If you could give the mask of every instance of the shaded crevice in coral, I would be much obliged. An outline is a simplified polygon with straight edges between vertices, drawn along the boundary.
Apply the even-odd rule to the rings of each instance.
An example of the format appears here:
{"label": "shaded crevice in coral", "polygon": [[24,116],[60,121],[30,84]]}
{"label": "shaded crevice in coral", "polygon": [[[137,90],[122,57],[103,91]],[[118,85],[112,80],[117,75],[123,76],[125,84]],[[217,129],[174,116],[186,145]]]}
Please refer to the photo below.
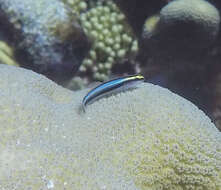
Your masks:
{"label": "shaded crevice in coral", "polygon": [[132,0],[126,0],[128,1],[122,0],[115,0],[115,1],[126,15],[128,19],[128,20],[132,27],[136,35],[139,36],[141,35],[144,22],[147,17],[154,14],[160,10],[166,3],[164,0],[147,0],[149,1],[143,0],[136,1]]}

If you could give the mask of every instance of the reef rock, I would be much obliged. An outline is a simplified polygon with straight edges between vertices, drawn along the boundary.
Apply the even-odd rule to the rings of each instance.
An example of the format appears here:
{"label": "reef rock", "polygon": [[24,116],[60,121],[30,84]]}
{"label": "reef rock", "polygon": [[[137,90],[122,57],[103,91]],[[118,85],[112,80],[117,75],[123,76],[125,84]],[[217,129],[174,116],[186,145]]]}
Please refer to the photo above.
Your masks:
{"label": "reef rock", "polygon": [[64,5],[64,3],[58,0],[40,0],[36,1],[30,0],[0,0],[0,21],[2,28],[2,32],[6,33],[6,35],[10,42],[14,44],[17,54],[18,61],[24,63],[23,66],[30,68],[38,72],[42,73],[55,80],[60,80],[60,78],[65,78],[72,77],[79,67],[84,57],[88,52],[90,44],[73,13]]}

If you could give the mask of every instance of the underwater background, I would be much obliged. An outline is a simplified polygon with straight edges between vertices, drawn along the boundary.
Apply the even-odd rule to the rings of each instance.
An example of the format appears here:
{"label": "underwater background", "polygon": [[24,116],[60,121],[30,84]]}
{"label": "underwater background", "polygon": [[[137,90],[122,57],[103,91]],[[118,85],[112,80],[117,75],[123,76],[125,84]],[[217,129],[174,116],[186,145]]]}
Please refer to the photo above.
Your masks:
{"label": "underwater background", "polygon": [[[220,22],[221,0],[24,0],[0,0],[0,89],[0,128],[0,164],[0,190],[21,189],[64,189],[94,189],[173,190],[221,190],[221,41]],[[145,84],[141,89],[111,96],[97,102],[83,113],[78,108],[90,88],[102,83],[120,77],[137,75],[145,77]]]}

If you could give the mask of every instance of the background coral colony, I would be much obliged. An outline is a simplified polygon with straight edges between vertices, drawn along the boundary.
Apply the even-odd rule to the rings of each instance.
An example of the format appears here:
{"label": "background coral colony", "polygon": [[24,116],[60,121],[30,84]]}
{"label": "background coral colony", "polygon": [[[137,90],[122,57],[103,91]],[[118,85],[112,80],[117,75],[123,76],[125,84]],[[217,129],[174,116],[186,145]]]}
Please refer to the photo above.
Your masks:
{"label": "background coral colony", "polygon": [[221,189],[221,68],[220,64],[221,52],[220,17],[221,3],[217,0],[151,0],[147,1],[119,0],[0,0],[0,89],[0,189],[9,190],[15,189],[30,190],[82,190],[217,190]]}

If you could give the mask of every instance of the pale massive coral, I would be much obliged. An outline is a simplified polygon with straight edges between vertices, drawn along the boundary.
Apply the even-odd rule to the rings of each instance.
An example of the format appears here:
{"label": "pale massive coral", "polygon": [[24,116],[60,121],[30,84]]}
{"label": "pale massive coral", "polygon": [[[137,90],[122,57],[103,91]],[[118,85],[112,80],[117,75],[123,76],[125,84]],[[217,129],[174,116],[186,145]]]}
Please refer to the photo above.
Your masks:
{"label": "pale massive coral", "polygon": [[204,0],[175,0],[177,1],[172,1],[162,8],[158,16],[151,17],[147,19],[144,25],[144,29],[142,41],[147,46],[154,52],[159,56],[164,56],[179,57],[185,58],[186,56],[190,57],[196,55],[203,49],[209,46],[213,43],[217,36],[219,31],[220,18],[219,11],[213,5],[208,2]]}
{"label": "pale massive coral", "polygon": [[0,127],[0,159],[1,163],[0,168],[0,189],[21,189],[25,190],[54,189],[58,190],[65,189],[91,190],[106,189],[133,190],[156,190],[160,189],[179,190],[190,189],[221,190],[221,134],[206,115],[190,102],[167,90],[147,83],[142,85],[136,90],[126,92],[107,98],[103,98],[87,107],[86,113],[81,112],[81,101],[87,90],[72,92],[61,87],[44,77],[30,71],[10,66],[0,65]]}
{"label": "pale massive coral", "polygon": [[[166,6],[161,9],[160,14],[160,24],[164,25],[159,27],[171,27],[172,24],[175,27],[177,23],[179,27],[180,22],[181,23],[185,25],[187,26],[185,27],[191,26],[194,28],[188,28],[190,32],[188,33],[192,32],[195,37],[200,37],[196,39],[200,41],[197,42],[203,45],[208,45],[209,40],[214,40],[217,36],[219,29],[220,20],[219,11],[211,4],[207,1],[203,0],[176,0],[178,1],[173,1]],[[181,30],[178,27],[177,30]]]}

